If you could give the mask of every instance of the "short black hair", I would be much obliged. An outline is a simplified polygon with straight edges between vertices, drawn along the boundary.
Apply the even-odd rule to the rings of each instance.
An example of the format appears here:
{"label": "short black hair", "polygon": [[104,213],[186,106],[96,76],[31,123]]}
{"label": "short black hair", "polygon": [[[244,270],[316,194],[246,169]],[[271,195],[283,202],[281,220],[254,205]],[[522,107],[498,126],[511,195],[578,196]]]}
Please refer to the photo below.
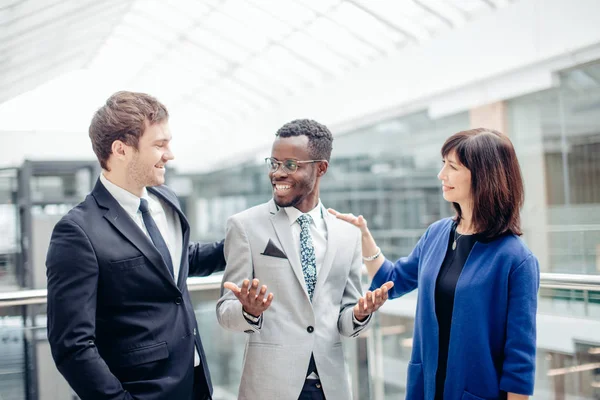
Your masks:
{"label": "short black hair", "polygon": [[278,137],[284,138],[303,135],[308,137],[309,141],[309,145],[308,145],[311,158],[317,160],[325,160],[329,161],[331,156],[333,137],[331,131],[324,125],[310,119],[298,119],[287,123],[280,128],[275,135]]}

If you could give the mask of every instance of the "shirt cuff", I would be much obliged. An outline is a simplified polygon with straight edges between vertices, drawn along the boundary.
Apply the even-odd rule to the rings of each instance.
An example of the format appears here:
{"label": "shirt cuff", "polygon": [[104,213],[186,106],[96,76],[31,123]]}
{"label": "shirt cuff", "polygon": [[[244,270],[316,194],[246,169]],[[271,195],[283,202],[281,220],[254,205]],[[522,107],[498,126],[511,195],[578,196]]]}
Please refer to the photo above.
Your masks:
{"label": "shirt cuff", "polygon": [[262,313],[260,316],[256,317],[246,312],[242,309],[242,313],[244,317],[249,324],[260,326],[262,321]]}
{"label": "shirt cuff", "polygon": [[355,316],[353,312],[352,315],[352,320],[355,327],[355,328],[358,327],[366,325],[370,320],[372,316],[372,314],[368,315],[368,317],[363,321],[358,321]]}

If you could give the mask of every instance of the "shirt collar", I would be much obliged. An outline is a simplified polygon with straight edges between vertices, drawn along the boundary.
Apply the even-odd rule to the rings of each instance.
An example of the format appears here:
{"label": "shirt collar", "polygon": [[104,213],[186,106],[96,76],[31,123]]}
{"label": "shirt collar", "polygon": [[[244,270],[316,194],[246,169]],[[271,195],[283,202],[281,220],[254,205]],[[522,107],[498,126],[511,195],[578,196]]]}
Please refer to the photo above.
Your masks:
{"label": "shirt collar", "polygon": [[148,201],[150,210],[154,212],[155,206],[155,201],[149,197],[146,187],[144,187],[141,198],[120,187],[110,181],[101,172],[100,176],[100,180],[105,187],[129,215],[136,215],[139,208],[141,199],[142,197]]}
{"label": "shirt collar", "polygon": [[[287,215],[289,220],[290,226],[294,224],[297,220],[303,213],[295,207],[283,207]],[[322,208],[322,204],[319,198],[319,201],[315,208],[307,213],[312,217],[313,221],[323,218]]]}

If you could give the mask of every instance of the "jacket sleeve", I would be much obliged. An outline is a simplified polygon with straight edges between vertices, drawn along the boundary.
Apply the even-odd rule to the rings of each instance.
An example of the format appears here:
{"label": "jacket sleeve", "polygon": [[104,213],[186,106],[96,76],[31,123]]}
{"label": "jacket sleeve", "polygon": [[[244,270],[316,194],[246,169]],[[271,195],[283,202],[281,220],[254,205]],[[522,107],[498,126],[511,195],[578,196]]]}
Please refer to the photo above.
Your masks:
{"label": "jacket sleeve", "polygon": [[208,244],[194,243],[190,243],[188,248],[189,266],[189,276],[208,276],[215,272],[223,271],[225,267],[224,248],[224,239],[219,242],[209,243]]}
{"label": "jacket sleeve", "polygon": [[47,322],[48,338],[53,358],[59,371],[82,400],[92,399],[121,400],[132,399],[131,395],[124,390],[121,383],[111,372],[95,346],[95,323],[98,274],[98,265],[95,252],[87,236],[80,226],[64,217],[54,228],[46,260],[47,272]]}
{"label": "jacket sleeve", "polygon": [[[241,222],[234,217],[230,217],[227,222],[226,235],[224,250],[225,258],[227,265],[222,280],[222,284],[228,281],[232,282],[241,287],[243,280],[254,278],[251,250],[247,235]],[[217,303],[216,308],[217,318],[219,323],[222,327],[230,330],[249,333],[258,332],[262,326],[262,315],[260,324],[252,324],[243,316],[241,303],[230,290],[225,289],[221,285],[221,296]]]}
{"label": "jacket sleeve", "polygon": [[355,244],[351,267],[342,298],[338,320],[338,330],[341,335],[354,337],[358,336],[360,332],[368,327],[372,319],[370,314],[365,322],[360,324],[354,324],[353,313],[353,309],[356,304],[362,295],[361,275],[362,261],[361,242],[360,233],[357,233],[357,239]]}
{"label": "jacket sleeve", "polygon": [[386,259],[374,276],[369,290],[374,290],[389,281],[393,282],[394,286],[388,294],[390,299],[399,297],[417,288],[418,286],[418,278],[419,262],[425,241],[429,233],[429,228],[419,240],[416,246],[408,256],[399,259],[394,263]]}
{"label": "jacket sleeve", "polygon": [[[222,239],[221,241],[212,243],[190,243],[188,246],[188,255],[189,269],[188,276],[208,276],[215,272],[223,271],[225,267],[225,262],[223,252],[224,241]],[[162,190],[167,191],[166,196],[170,198],[178,208],[182,208],[179,199],[173,190],[166,186],[161,186]]]}
{"label": "jacket sleeve", "polygon": [[500,387],[502,391],[525,395],[532,395],[535,381],[536,333],[537,296],[539,286],[539,264],[537,259],[534,255],[530,255],[517,267],[511,273],[509,277],[508,309],[506,339],[504,351],[504,360],[500,382]]}

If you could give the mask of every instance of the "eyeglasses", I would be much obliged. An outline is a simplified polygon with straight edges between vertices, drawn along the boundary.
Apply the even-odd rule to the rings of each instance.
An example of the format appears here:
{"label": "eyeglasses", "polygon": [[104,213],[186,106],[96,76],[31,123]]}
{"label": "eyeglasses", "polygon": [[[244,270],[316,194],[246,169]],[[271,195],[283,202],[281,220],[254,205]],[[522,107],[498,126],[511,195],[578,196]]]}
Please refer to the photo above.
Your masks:
{"label": "eyeglasses", "polygon": [[327,161],[325,160],[307,160],[299,161],[301,160],[288,159],[281,161],[271,157],[267,157],[269,158],[264,158],[269,172],[272,173],[276,172],[281,165],[283,171],[288,174],[292,174],[296,172],[298,168],[299,164],[304,164],[320,162]]}

